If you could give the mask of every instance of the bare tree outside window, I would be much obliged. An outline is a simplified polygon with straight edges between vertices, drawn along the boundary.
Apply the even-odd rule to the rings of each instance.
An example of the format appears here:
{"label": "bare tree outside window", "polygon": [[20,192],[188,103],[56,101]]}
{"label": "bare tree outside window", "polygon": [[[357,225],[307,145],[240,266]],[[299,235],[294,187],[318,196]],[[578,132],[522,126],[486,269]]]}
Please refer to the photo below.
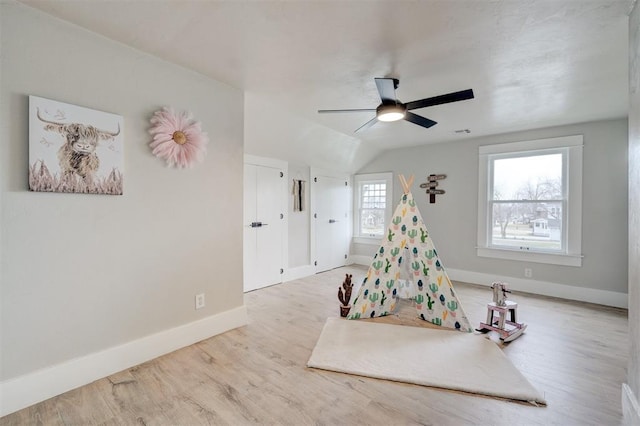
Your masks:
{"label": "bare tree outside window", "polygon": [[541,139],[517,141],[480,146],[478,150],[479,169],[477,232],[478,237],[476,252],[478,256],[492,258],[570,266],[582,266],[582,197],[583,138],[582,134]]}
{"label": "bare tree outside window", "polygon": [[562,251],[563,204],[564,204],[562,183],[563,153],[543,154],[533,154],[492,159],[493,174],[491,207],[492,217],[491,245],[510,247],[525,250],[533,249],[545,251]]}
{"label": "bare tree outside window", "polygon": [[383,180],[376,182],[366,182],[361,185],[360,190],[360,234],[377,237],[382,236],[385,228],[385,222],[384,218],[386,205],[386,184]]}

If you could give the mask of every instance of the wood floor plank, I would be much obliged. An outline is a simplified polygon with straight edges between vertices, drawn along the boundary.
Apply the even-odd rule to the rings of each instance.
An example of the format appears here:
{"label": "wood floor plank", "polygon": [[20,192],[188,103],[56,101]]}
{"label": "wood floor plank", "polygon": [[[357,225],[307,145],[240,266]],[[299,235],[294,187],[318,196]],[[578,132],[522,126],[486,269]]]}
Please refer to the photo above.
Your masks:
{"label": "wood floor plank", "polygon": [[[280,425],[547,425],[615,425],[621,421],[621,385],[625,378],[627,359],[627,310],[526,294],[511,293],[510,298],[518,302],[519,320],[528,324],[525,334],[513,342],[500,345],[505,354],[531,383],[545,394],[549,406],[543,407],[469,394],[307,368],[306,364],[327,318],[338,316],[337,289],[347,272],[353,274],[355,283],[366,274],[366,268],[351,266],[247,293],[245,303],[250,319],[249,325],[211,338],[1,418],[0,425],[72,425],[81,424],[124,425],[234,425],[257,424]],[[493,297],[488,286],[453,283],[470,321],[475,327],[486,318],[486,305]],[[394,315],[382,319],[368,320],[410,326],[435,327],[416,318],[412,301],[401,301]]]}

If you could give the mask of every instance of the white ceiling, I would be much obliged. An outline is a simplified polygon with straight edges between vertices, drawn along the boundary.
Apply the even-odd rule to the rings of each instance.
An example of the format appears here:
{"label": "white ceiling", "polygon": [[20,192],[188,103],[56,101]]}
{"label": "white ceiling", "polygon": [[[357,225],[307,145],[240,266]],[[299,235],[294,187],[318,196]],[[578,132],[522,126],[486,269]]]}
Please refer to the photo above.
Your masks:
{"label": "white ceiling", "polygon": [[[80,1],[21,0],[24,3],[95,32],[222,81],[287,110],[309,125],[327,127],[379,150],[529,129],[628,116],[628,14],[634,0],[437,0],[413,1]],[[439,122],[428,130],[407,122],[380,123],[354,136],[354,130],[373,117],[373,113],[318,114],[317,109],[374,108],[380,103],[373,77],[395,77],[401,80],[396,95],[404,102],[470,88],[474,89],[476,99],[412,111]],[[470,133],[456,134],[457,129],[470,129]]]}

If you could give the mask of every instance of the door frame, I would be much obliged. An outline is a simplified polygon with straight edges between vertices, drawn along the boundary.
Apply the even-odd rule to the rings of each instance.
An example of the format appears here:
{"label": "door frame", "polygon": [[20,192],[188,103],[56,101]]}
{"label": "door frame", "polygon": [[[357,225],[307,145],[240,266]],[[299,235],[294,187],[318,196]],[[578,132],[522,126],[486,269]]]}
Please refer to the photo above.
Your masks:
{"label": "door frame", "polygon": [[[353,187],[352,176],[347,173],[327,170],[318,168],[310,167],[310,257],[311,265],[317,273],[316,223],[316,219],[315,215],[317,211],[317,188],[315,178],[321,176],[343,180],[347,182],[347,200],[348,200],[346,224],[347,228],[347,246],[348,252],[347,254],[350,258],[351,250],[351,243],[353,231]],[[345,263],[349,262],[347,257]]]}
{"label": "door frame", "polygon": [[[245,164],[280,169],[283,174],[281,191],[283,195],[281,210],[284,217],[282,220],[281,235],[282,238],[281,261],[283,272],[281,275],[281,282],[283,282],[288,266],[288,230],[289,226],[288,219],[288,200],[287,196],[288,192],[288,162],[281,160],[266,157],[262,157],[246,154],[244,154],[243,168]],[[243,271],[244,269],[244,245],[243,247]],[[247,225],[243,223],[243,227],[242,231],[244,234],[244,226]],[[244,216],[244,202],[242,215]],[[243,275],[243,289],[244,287],[244,273]]]}

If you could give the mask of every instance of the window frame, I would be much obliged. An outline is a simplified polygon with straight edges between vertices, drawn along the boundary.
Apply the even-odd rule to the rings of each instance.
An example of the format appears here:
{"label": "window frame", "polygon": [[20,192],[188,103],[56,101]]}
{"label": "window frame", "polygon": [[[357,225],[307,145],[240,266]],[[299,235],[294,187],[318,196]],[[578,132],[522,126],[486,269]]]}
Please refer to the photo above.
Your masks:
{"label": "window frame", "polygon": [[[391,215],[393,196],[393,173],[388,172],[376,173],[360,174],[354,175],[354,214],[353,239],[355,243],[370,244],[378,244],[383,237],[385,231],[388,226]],[[379,236],[375,236],[362,234],[360,229],[362,205],[362,186],[366,184],[374,184],[377,183],[383,183],[386,185],[385,190],[385,204],[384,215],[383,234]]]}
{"label": "window frame", "polygon": [[[477,237],[477,256],[485,257],[578,267],[582,266],[581,240],[582,234],[582,173],[583,135],[573,135],[561,137],[483,146],[479,146],[478,214]],[[504,158],[514,158],[547,153],[563,152],[563,208],[562,251],[526,250],[491,245],[491,229],[492,212],[489,210],[493,205],[490,195],[493,188],[492,160]]]}
{"label": "window frame", "polygon": [[[553,250],[535,249],[529,252],[559,254],[566,254],[567,243],[568,239],[566,223],[568,218],[567,199],[567,190],[568,186],[567,177],[567,166],[569,154],[568,147],[558,147],[560,148],[538,149],[540,150],[491,154],[489,155],[487,164],[489,177],[487,184],[487,247],[495,249],[505,249],[510,250],[509,246],[494,244],[492,241],[493,212],[493,207],[497,204],[526,204],[557,203],[561,204],[562,217],[560,222],[563,224],[560,239],[561,246],[559,250]],[[525,158],[554,154],[561,155],[562,161],[561,166],[561,178],[562,192],[559,198],[555,199],[538,199],[534,200],[508,199],[497,199],[489,195],[495,193],[495,161],[499,160]],[[520,250],[531,250],[528,248],[524,247],[520,247]]]}

